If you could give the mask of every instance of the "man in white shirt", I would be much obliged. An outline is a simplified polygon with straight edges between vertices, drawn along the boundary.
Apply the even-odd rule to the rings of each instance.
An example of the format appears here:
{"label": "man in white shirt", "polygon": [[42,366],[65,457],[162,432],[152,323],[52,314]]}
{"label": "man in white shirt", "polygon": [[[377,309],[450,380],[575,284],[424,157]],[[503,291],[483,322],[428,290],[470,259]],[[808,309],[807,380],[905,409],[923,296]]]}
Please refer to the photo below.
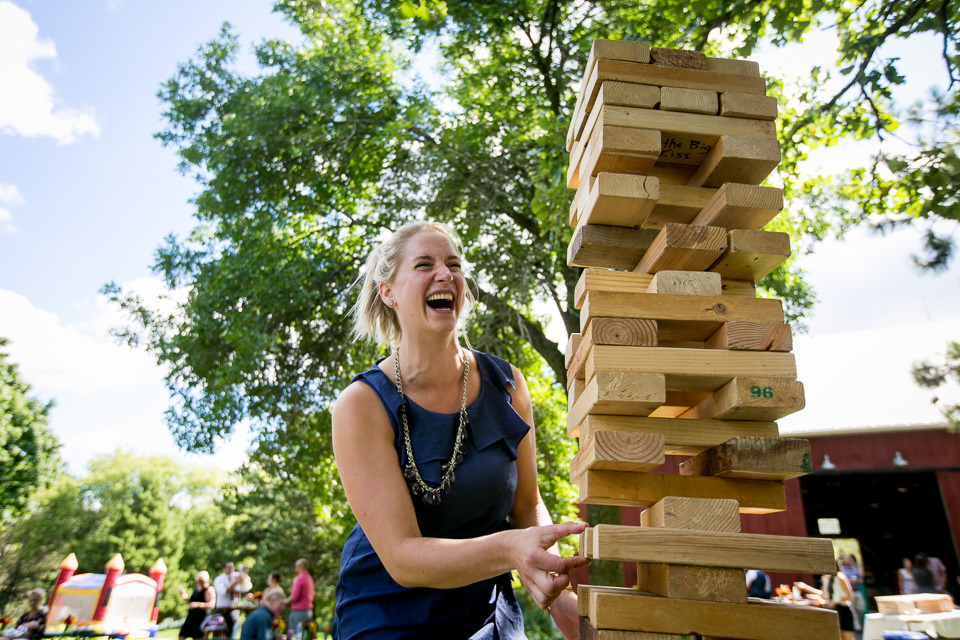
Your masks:
{"label": "man in white shirt", "polygon": [[234,566],[233,562],[228,561],[223,564],[221,573],[213,581],[212,586],[214,587],[216,595],[216,611],[223,616],[226,627],[225,636],[232,637],[234,622],[230,608],[233,600],[231,589],[233,581]]}

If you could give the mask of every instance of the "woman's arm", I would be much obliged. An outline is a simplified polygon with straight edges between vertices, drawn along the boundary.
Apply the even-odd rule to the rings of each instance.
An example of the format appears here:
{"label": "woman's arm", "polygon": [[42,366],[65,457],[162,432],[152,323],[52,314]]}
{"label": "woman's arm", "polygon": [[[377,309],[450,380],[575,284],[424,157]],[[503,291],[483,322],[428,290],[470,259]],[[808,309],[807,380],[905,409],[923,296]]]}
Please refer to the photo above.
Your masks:
{"label": "woman's arm", "polygon": [[582,525],[565,524],[527,530],[509,530],[485,536],[467,539],[426,538],[421,535],[407,484],[403,477],[393,440],[393,432],[384,408],[373,390],[365,383],[355,382],[342,392],[335,405],[333,415],[333,443],[335,458],[347,498],[362,529],[392,578],[405,587],[427,586],[435,588],[454,588],[497,576],[516,568],[531,570],[535,564],[544,575],[548,571],[564,574],[581,563],[582,559],[564,559],[546,552],[559,538],[581,531]]}

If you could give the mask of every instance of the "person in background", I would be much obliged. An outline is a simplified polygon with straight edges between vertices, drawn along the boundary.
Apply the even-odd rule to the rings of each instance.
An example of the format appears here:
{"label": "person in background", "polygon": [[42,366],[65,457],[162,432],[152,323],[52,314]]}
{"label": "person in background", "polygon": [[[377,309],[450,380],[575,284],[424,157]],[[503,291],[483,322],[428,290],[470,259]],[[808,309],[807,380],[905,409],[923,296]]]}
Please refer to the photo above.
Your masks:
{"label": "person in background", "polygon": [[771,583],[768,575],[762,571],[756,570],[747,570],[745,578],[746,578],[747,592],[748,597],[752,597],[769,599],[771,595],[772,589]]}
{"label": "person in background", "polygon": [[284,607],[285,599],[282,590],[274,590],[264,595],[262,605],[247,616],[241,627],[240,640],[273,640],[273,623]]}
{"label": "person in background", "polygon": [[938,593],[946,593],[947,575],[946,568],[942,561],[937,557],[929,557],[929,567],[933,575],[934,586]]}
{"label": "person in background", "polygon": [[24,638],[30,640],[40,640],[44,637],[46,620],[46,612],[41,608],[45,597],[44,589],[36,588],[28,592],[28,611],[18,618],[14,629],[17,633],[6,636],[10,638]]}
{"label": "person in background", "polygon": [[851,554],[842,555],[840,570],[846,577],[852,592],[852,598],[851,603],[854,613],[854,629],[859,632],[862,628],[863,617],[866,612],[866,600],[863,593],[863,579],[860,567],[858,566],[856,558]]}
{"label": "person in background", "polygon": [[234,624],[231,607],[233,600],[231,590],[233,584],[234,564],[233,562],[228,561],[223,563],[221,573],[213,581],[212,585],[216,594],[216,610],[223,616],[226,629],[226,637],[232,637]]}
{"label": "person in background", "polygon": [[180,640],[188,638],[203,638],[204,634],[201,625],[211,610],[215,607],[216,597],[214,590],[210,585],[210,577],[208,571],[201,571],[196,574],[194,591],[189,596],[183,587],[178,588],[182,598],[188,602],[188,612],[179,632]]}
{"label": "person in background", "polygon": [[795,585],[804,597],[809,599],[818,606],[836,611],[838,613],[840,633],[840,640],[854,640],[855,636],[854,621],[854,612],[852,606],[853,590],[842,569],[835,575],[822,575],[822,589],[816,589],[802,582],[796,582]]}
{"label": "person in background", "polygon": [[296,575],[293,581],[290,597],[286,601],[290,608],[290,612],[288,620],[288,629],[295,634],[300,632],[304,623],[312,619],[314,592],[314,582],[308,571],[308,565],[306,560],[301,558],[295,562]]}
{"label": "person in background", "polygon": [[898,590],[901,595],[906,595],[918,593],[916,581],[913,575],[913,564],[911,560],[906,557],[902,559],[902,568],[899,569],[897,574],[898,580]]}
{"label": "person in background", "polygon": [[938,592],[934,578],[934,574],[930,566],[930,560],[926,553],[921,552],[916,555],[912,571],[917,589],[916,593],[934,593]]}
{"label": "person in background", "polygon": [[286,599],[286,595],[281,585],[282,579],[281,573],[277,571],[272,571],[267,578],[267,588],[263,591],[261,599],[261,604],[266,604],[267,597],[270,593],[277,592],[281,594]]}

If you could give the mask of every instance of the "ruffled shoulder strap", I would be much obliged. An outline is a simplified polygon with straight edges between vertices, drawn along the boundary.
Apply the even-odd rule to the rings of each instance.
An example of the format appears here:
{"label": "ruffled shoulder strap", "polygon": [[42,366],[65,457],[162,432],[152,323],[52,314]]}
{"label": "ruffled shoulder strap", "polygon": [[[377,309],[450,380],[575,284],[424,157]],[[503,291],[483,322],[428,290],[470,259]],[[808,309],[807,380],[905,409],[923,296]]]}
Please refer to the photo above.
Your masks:
{"label": "ruffled shoulder strap", "polygon": [[498,357],[478,351],[474,351],[484,388],[482,392],[483,402],[470,407],[468,415],[472,429],[471,435],[478,450],[484,449],[502,440],[515,460],[516,456],[516,448],[529,430],[529,426],[512,407],[512,396],[507,384],[515,391],[516,385],[510,364]]}

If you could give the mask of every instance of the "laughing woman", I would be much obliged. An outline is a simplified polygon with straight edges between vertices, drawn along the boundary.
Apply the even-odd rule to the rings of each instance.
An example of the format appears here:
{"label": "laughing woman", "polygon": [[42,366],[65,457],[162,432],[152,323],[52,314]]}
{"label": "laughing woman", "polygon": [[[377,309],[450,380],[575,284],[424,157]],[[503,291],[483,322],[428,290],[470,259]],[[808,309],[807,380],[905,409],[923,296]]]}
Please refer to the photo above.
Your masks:
{"label": "laughing woman", "polygon": [[354,312],[354,335],[391,346],[393,353],[356,378],[339,396],[333,414],[333,449],[345,492],[358,523],[344,544],[336,593],[336,615],[342,640],[417,638],[512,640],[524,638],[522,617],[511,588],[511,570],[517,569],[528,592],[540,608],[547,608],[566,638],[579,637],[575,595],[569,589],[569,571],[588,562],[582,557],[560,558],[554,545],[560,538],[582,531],[585,525],[570,523],[553,525],[539,493],[531,398],[524,379],[516,368],[497,357],[463,348],[458,337],[458,321],[468,313],[472,300],[467,287],[458,238],[444,224],[411,223],[400,228],[368,257],[364,281]]}

